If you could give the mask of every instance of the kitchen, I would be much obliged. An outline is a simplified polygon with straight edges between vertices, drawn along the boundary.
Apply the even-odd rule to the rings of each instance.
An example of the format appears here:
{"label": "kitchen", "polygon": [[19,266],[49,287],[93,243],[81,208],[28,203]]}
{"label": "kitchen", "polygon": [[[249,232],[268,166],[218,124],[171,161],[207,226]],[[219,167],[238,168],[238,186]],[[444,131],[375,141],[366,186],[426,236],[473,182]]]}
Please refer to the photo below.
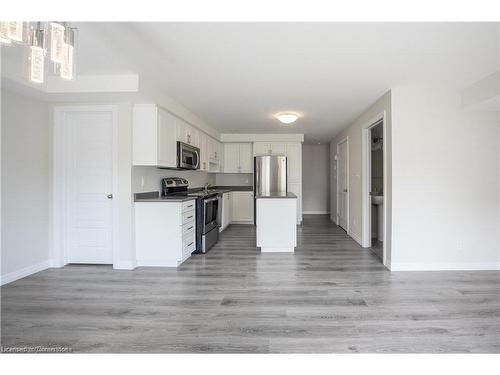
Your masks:
{"label": "kitchen", "polygon": [[[303,134],[276,135],[270,134],[226,135],[232,142],[221,142],[159,106],[150,104],[136,104],[133,109],[133,133],[132,146],[133,162],[132,173],[135,214],[135,233],[137,266],[178,266],[188,259],[192,253],[206,253],[217,242],[219,234],[231,224],[257,224],[258,228],[269,228],[265,232],[278,233],[273,226],[284,220],[272,220],[265,225],[259,217],[256,202],[267,205],[282,199],[293,204],[291,218],[287,224],[288,237],[294,239],[286,241],[288,251],[292,251],[296,243],[296,225],[302,221],[301,202],[302,150]],[[258,244],[263,245],[263,251],[272,251],[260,239],[270,237],[258,229]],[[270,238],[276,251],[283,251],[280,239]],[[280,165],[269,165],[273,161],[277,161],[281,155]],[[262,155],[268,155],[265,161],[257,162],[262,159]],[[280,197],[271,193],[286,193]],[[266,200],[262,202],[257,198],[265,196]],[[217,183],[224,180],[224,185]]]}

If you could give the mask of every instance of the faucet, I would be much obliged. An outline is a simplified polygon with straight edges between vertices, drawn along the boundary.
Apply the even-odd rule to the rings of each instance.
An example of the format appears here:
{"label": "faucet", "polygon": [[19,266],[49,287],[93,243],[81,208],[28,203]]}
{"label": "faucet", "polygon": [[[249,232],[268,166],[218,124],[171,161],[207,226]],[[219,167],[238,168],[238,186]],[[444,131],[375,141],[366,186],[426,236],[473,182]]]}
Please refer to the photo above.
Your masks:
{"label": "faucet", "polygon": [[212,185],[211,184],[207,182],[207,183],[204,184],[204,188],[205,192],[208,192],[208,188]]}

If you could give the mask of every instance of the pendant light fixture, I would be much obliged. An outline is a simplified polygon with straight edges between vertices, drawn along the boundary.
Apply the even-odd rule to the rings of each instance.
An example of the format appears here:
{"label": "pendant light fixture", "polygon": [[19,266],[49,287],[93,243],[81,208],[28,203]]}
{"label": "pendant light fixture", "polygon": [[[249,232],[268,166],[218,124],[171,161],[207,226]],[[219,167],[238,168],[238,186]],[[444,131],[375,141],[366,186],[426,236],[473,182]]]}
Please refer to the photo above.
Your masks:
{"label": "pendant light fixture", "polygon": [[30,81],[37,83],[43,83],[45,74],[45,57],[46,53],[45,48],[45,30],[41,28],[41,23],[38,23],[36,28],[32,30],[30,50],[30,56],[29,77]]}
{"label": "pendant light fixture", "polygon": [[71,27],[67,22],[54,21],[46,22],[0,22],[0,43],[7,45],[21,44],[28,45],[29,50],[27,59],[28,65],[26,70],[28,80],[37,84],[42,84],[45,80],[46,72],[50,70],[46,63],[51,63],[54,72],[63,79],[68,80],[74,79],[75,75],[75,53],[76,29]]}
{"label": "pendant light fixture", "polygon": [[11,40],[9,37],[9,23],[7,22],[0,22],[0,43],[5,44],[11,44]]}
{"label": "pendant light fixture", "polygon": [[70,80],[74,78],[74,53],[75,37],[75,33],[74,29],[66,28],[65,32],[65,36],[62,49],[62,61],[60,67],[60,77],[66,80]]}

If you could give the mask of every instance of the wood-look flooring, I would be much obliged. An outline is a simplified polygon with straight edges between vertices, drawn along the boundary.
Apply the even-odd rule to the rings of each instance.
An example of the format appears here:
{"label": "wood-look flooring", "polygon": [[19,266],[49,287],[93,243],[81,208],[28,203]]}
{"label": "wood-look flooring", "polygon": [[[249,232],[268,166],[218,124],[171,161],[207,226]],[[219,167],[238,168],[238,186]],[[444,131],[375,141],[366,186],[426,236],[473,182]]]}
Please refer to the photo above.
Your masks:
{"label": "wood-look flooring", "polygon": [[1,287],[1,338],[3,346],[54,346],[71,347],[74,352],[228,352],[232,353],[307,352],[500,352],[500,272],[388,272],[372,252],[359,246],[324,216],[305,216],[303,226],[299,228],[298,247],[295,253],[261,254],[255,246],[255,231],[253,226],[231,225],[221,236],[219,243],[206,255],[194,255],[178,269],[152,268],[141,267],[133,271],[117,271],[108,266],[71,265],[58,269],[50,269]]}

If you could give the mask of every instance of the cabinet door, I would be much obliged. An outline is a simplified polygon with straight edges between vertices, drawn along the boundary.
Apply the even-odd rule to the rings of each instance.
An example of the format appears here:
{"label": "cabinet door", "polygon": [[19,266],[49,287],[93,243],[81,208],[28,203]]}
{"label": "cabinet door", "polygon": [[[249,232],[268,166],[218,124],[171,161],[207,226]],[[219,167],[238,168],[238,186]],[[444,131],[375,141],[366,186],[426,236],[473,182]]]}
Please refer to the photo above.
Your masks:
{"label": "cabinet door", "polygon": [[157,166],[162,167],[177,167],[176,136],[176,124],[175,117],[162,109],[158,109],[158,143],[157,147],[158,151],[158,157]]}
{"label": "cabinet door", "polygon": [[216,143],[218,151],[217,157],[218,163],[218,169],[221,173],[223,171],[224,151],[224,144],[220,142],[216,141]]}
{"label": "cabinet door", "polygon": [[287,168],[287,176],[289,182],[301,182],[302,168],[302,145],[303,144],[299,143],[286,144]]}
{"label": "cabinet door", "polygon": [[209,137],[205,135],[206,134],[200,132],[199,149],[200,147],[200,170],[207,171],[208,171],[209,167],[209,158],[208,154],[209,150],[208,145]]}
{"label": "cabinet door", "polygon": [[252,173],[253,169],[253,163],[252,144],[250,143],[241,143],[239,146],[239,172],[242,173]]}
{"label": "cabinet door", "polygon": [[224,172],[229,173],[239,173],[239,144],[235,143],[225,143],[224,146]]}
{"label": "cabinet door", "polygon": [[286,144],[284,143],[272,143],[274,144],[270,144],[270,149],[272,154],[282,155],[286,155]]}
{"label": "cabinet door", "polygon": [[180,119],[176,119],[176,131],[177,141],[184,142],[182,143],[187,143],[187,131],[186,127],[187,125],[184,121]]}
{"label": "cabinet door", "polygon": [[194,146],[199,148],[200,146],[200,131],[199,131],[195,128],[191,126],[189,126],[190,131],[189,134],[190,135],[188,140],[190,144]]}
{"label": "cabinet door", "polygon": [[300,182],[296,182],[292,183],[288,183],[287,190],[288,188],[288,192],[294,193],[297,197],[297,223],[301,223],[302,221],[302,198],[301,187],[302,183]]}
{"label": "cabinet door", "polygon": [[232,192],[233,196],[232,222],[253,222],[254,207],[254,203],[253,192],[238,192],[234,191],[236,192]]}
{"label": "cabinet door", "polygon": [[222,224],[221,222],[222,229],[224,229],[229,225],[231,221],[232,211],[232,194],[229,192],[223,194],[223,201]]}
{"label": "cabinet door", "polygon": [[258,142],[254,142],[256,143],[253,143],[253,153],[254,155],[258,155],[269,154],[271,148],[269,143]]}

